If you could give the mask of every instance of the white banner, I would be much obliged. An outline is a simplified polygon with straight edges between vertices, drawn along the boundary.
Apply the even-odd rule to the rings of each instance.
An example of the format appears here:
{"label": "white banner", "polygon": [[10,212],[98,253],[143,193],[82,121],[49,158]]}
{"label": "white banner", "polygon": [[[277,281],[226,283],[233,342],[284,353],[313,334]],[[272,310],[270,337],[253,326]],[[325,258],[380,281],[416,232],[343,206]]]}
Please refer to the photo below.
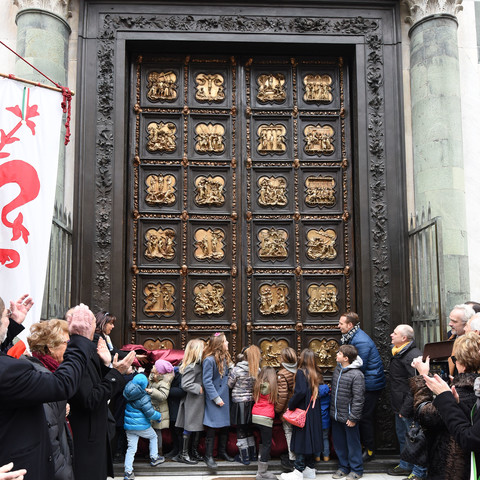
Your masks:
{"label": "white banner", "polygon": [[26,293],[31,295],[35,303],[27,316],[24,325],[27,331],[32,323],[40,319],[49,251],[50,236],[55,195],[62,115],[62,93],[39,87],[31,87],[21,82],[10,79],[0,78],[0,295],[8,308],[10,300],[16,300]]}

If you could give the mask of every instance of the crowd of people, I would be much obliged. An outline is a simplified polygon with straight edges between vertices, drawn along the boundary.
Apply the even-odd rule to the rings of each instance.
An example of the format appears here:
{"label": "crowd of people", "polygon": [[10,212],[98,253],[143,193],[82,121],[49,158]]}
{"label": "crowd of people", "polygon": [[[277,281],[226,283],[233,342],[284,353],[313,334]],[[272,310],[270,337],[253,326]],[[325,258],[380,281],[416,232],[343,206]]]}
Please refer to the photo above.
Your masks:
{"label": "crowd of people", "polygon": [[[116,318],[105,310],[95,315],[83,304],[69,310],[63,320],[55,319],[34,324],[27,337],[28,349],[22,356],[18,344],[12,348],[12,341],[23,329],[22,324],[34,301],[26,294],[7,308],[0,298],[0,345],[0,480],[42,479],[49,480],[103,480],[113,476],[113,460],[124,463],[124,480],[135,479],[134,465],[140,438],[148,440],[148,456],[152,468],[161,465],[167,458],[190,465],[203,461],[212,472],[218,471],[217,460],[246,464],[257,462],[256,480],[273,480],[278,477],[269,470],[274,422],[282,424],[288,451],[281,459],[281,480],[315,479],[317,461],[330,461],[332,445],[339,463],[331,478],[353,480],[363,478],[364,463],[375,458],[375,407],[386,384],[385,368],[374,342],[361,328],[358,314],[349,311],[341,316],[338,327],[342,335],[330,386],[325,383],[312,350],[304,349],[298,358],[294,349],[287,347],[281,351],[278,369],[262,365],[261,350],[255,345],[244,347],[234,362],[229,353],[228,341],[223,333],[215,333],[205,342],[199,339],[189,341],[179,366],[159,358],[148,368],[143,357],[116,349],[109,337]],[[388,470],[388,474],[410,480],[468,480],[476,464],[475,452],[480,452],[480,312],[480,304],[471,303],[455,306],[450,315],[451,339],[454,343],[445,378],[430,373],[430,362],[415,345],[413,327],[398,324],[391,335],[392,355],[388,365],[392,408],[401,455],[399,463]],[[406,454],[412,430],[420,431],[426,439],[413,459]],[[226,450],[229,430],[236,430],[236,452]],[[164,453],[166,443],[172,443],[171,451]]]}

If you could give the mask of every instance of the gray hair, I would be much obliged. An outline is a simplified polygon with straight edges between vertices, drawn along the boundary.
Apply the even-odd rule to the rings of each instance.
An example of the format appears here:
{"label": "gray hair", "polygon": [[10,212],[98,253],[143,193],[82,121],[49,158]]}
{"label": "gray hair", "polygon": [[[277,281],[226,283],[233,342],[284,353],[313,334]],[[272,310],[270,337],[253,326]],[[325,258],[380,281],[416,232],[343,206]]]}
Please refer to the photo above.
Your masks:
{"label": "gray hair", "polygon": [[414,339],[414,332],[413,328],[409,325],[405,324],[401,324],[396,326],[396,328],[400,329],[402,336],[404,336],[410,341]]}
{"label": "gray hair", "polygon": [[462,321],[465,325],[469,319],[475,315],[475,312],[471,306],[466,304],[462,304],[458,305],[455,305],[453,309],[454,310],[459,310],[463,311],[462,320]]}
{"label": "gray hair", "polygon": [[475,315],[471,317],[470,322],[470,330],[473,331],[480,331],[480,313],[476,313]]}

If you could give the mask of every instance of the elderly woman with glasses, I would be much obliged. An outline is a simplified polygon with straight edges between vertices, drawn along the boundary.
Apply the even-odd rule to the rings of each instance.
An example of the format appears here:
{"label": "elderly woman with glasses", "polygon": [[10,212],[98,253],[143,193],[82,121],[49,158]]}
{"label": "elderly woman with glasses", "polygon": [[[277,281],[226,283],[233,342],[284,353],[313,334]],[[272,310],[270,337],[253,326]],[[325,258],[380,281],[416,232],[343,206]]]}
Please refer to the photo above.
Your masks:
{"label": "elderly woman with glasses", "polygon": [[[413,393],[414,409],[417,413],[418,421],[424,430],[427,441],[428,469],[427,479],[438,480],[461,480],[470,478],[469,474],[470,466],[469,452],[460,445],[450,433],[445,422],[434,401],[434,396],[425,379],[429,373],[429,359],[423,363],[420,357],[412,361],[412,366],[416,368],[420,375],[410,379],[410,383]],[[480,368],[480,337],[472,332],[457,338],[453,346],[453,354],[451,358],[454,359],[458,373],[451,382],[452,389],[457,395],[458,400],[464,409],[470,411],[476,402],[474,387],[475,380],[479,377],[478,372]]]}
{"label": "elderly woman with glasses", "polygon": [[[27,339],[32,355],[26,358],[32,362],[38,371],[49,372],[54,372],[63,361],[63,357],[69,340],[68,322],[64,320],[53,319],[31,325],[30,335]],[[48,425],[55,473],[54,480],[70,480],[74,479],[72,460],[73,442],[66,418],[68,411],[67,400],[55,402],[45,403],[44,408],[46,418]]]}

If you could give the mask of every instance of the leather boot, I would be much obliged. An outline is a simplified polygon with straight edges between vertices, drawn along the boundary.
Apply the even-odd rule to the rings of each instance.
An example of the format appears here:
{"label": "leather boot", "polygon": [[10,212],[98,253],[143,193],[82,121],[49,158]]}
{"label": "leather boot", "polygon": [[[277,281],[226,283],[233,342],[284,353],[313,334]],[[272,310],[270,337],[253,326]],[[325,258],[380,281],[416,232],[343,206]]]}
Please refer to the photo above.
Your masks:
{"label": "leather boot", "polygon": [[218,453],[217,457],[225,460],[229,462],[233,462],[236,460],[235,459],[227,454],[226,449],[226,445],[228,436],[228,432],[222,432],[219,434],[218,449]]}
{"label": "leather boot", "polygon": [[194,432],[193,435],[191,450],[190,459],[197,461],[203,461],[203,456],[200,455],[198,451],[198,447],[201,435],[200,432]]}
{"label": "leather boot", "polygon": [[237,440],[237,444],[236,444],[239,450],[239,455],[235,456],[235,461],[241,463],[245,465],[249,465],[250,463],[248,447],[248,443],[246,438],[238,438]]}
{"label": "leather boot", "polygon": [[198,463],[197,461],[193,460],[189,457],[188,448],[189,443],[190,435],[184,433],[182,439],[183,440],[182,445],[182,449],[178,456],[178,461],[182,463],[193,465]]}
{"label": "leather boot", "polygon": [[248,443],[249,457],[250,461],[257,461],[258,458],[257,453],[255,440],[254,436],[250,436],[246,438]]}
{"label": "leather boot", "polygon": [[183,439],[183,432],[181,428],[175,428],[175,430],[174,434],[176,434],[178,447],[178,450],[176,455],[172,457],[172,461],[179,462],[180,462],[180,458],[182,445]]}
{"label": "leather boot", "polygon": [[206,453],[204,459],[204,460],[208,468],[212,470],[217,470],[218,466],[214,460],[213,457],[214,441],[214,437],[207,436],[205,440]]}

